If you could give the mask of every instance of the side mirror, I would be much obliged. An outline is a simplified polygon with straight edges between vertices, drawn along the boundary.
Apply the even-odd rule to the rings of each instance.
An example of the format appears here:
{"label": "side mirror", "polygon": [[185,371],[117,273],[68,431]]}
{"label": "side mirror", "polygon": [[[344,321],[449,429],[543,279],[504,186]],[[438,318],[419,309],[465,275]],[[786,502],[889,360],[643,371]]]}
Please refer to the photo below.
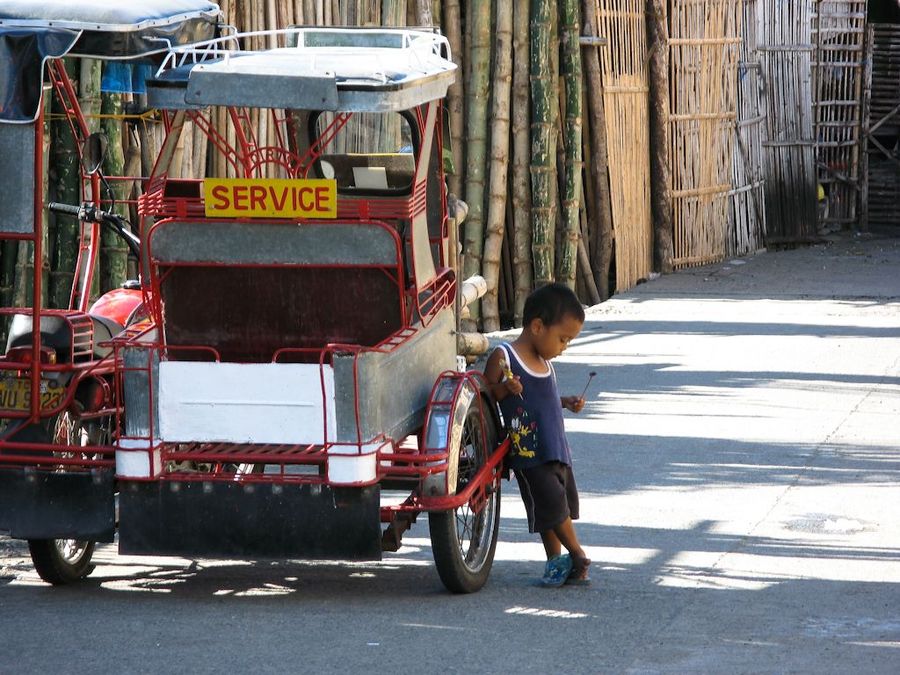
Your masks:
{"label": "side mirror", "polygon": [[84,141],[81,151],[82,170],[88,175],[92,175],[99,171],[107,153],[108,140],[105,134],[98,132],[93,132]]}

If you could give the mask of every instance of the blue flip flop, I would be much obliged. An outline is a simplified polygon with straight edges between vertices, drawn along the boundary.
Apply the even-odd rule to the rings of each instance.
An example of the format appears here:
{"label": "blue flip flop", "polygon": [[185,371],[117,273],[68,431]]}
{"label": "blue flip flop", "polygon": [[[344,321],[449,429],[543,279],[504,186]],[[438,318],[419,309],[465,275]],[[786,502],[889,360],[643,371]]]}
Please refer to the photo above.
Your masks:
{"label": "blue flip flop", "polygon": [[548,560],[546,564],[544,574],[541,580],[542,585],[548,587],[559,587],[564,585],[572,569],[572,560],[569,554],[558,555]]}

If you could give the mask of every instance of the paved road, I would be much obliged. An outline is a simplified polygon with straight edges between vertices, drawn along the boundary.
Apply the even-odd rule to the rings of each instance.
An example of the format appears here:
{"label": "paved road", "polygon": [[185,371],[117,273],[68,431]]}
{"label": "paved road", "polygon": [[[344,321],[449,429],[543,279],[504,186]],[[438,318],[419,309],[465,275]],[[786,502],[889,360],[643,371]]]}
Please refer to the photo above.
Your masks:
{"label": "paved road", "polygon": [[38,583],[19,544],[0,538],[0,673],[275,672],[473,673],[900,672],[900,332],[900,238],[842,236],[823,246],[761,255],[658,278],[591,310],[584,332],[557,365],[565,390],[579,392],[590,369],[600,374],[585,412],[568,420],[584,509],[578,532],[596,562],[593,587],[550,590],[536,587],[542,549],[527,530],[514,486],[505,486],[500,545],[489,586],[474,596],[450,596],[443,591],[432,566],[425,520],[415,525],[402,549],[378,564],[309,566],[299,564],[123,558],[107,547],[91,580],[77,587],[53,589]]}

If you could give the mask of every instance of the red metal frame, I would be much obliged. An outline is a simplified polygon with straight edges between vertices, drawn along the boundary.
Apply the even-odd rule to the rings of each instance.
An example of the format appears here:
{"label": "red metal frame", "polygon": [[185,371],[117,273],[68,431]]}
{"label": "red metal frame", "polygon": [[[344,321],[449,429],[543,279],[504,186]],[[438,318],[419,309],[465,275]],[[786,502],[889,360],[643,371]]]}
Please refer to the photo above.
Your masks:
{"label": "red metal frame", "polygon": [[[70,345],[71,362],[59,364],[42,363],[40,329],[32,331],[30,363],[14,362],[0,357],[0,373],[14,371],[19,375],[27,373],[30,380],[30,403],[28,411],[2,411],[3,419],[24,420],[26,424],[34,424],[72,408],[77,387],[88,378],[112,377],[116,367],[111,356],[95,360],[93,323],[88,313],[91,299],[90,292],[100,241],[100,227],[95,223],[81,226],[76,267],[69,298],[69,309],[45,309],[42,304],[43,286],[42,270],[39,264],[33,265],[32,308],[0,308],[0,315],[31,314],[33,327],[41,327],[41,317],[59,317],[68,324],[71,335]],[[27,443],[7,440],[16,429],[15,425],[0,435],[0,466],[29,466],[50,469],[83,470],[114,465],[112,446],[92,447],[88,457],[83,447],[52,443]],[[3,238],[29,242],[33,245],[34,260],[41,260],[43,256],[43,223],[44,197],[41,177],[43,172],[43,106],[39,106],[39,113],[35,126],[33,229],[30,234],[4,234]],[[90,133],[70,79],[61,60],[49,60],[47,72],[56,96],[63,106],[69,126],[79,148]],[[59,404],[51,409],[42,409],[40,402],[40,386],[44,373],[71,373],[72,377],[66,385],[66,392]],[[100,205],[100,179],[96,174],[88,176],[82,171],[81,191],[83,199],[88,188],[94,205]],[[80,420],[120,414],[115,401],[108,401],[100,409],[77,415]]]}
{"label": "red metal frame", "polygon": [[[318,350],[322,393],[325,397],[324,370],[335,352],[354,354],[357,444],[361,446],[379,442],[390,443],[391,451],[377,454],[377,481],[386,477],[418,479],[446,470],[446,453],[430,453],[424,448],[412,449],[402,445],[402,439],[362,439],[359,420],[358,387],[355,364],[361,352],[390,352],[417,334],[404,298],[410,296],[424,324],[452,305],[457,280],[448,268],[440,268],[433,278],[405,289],[406,272],[400,266],[395,270],[384,269],[397,287],[397,301],[401,310],[402,328],[375,346],[329,343]],[[151,316],[158,325],[163,325],[162,286],[171,269],[180,266],[220,266],[209,263],[170,263],[156,259],[153,253],[153,233],[175,220],[206,221],[201,179],[167,179],[168,168],[157,163],[145,194],[138,200],[141,217],[159,219],[144,233],[144,245],[147,252]],[[401,264],[404,246],[390,221],[409,223],[426,216],[428,176],[422,163],[441,161],[441,155],[432,156],[433,136],[440,127],[440,106],[435,102],[414,111],[421,141],[414,184],[409,195],[397,197],[363,197],[338,194],[337,218],[344,223],[376,224],[391,232],[396,241],[396,260]],[[229,111],[236,132],[234,147],[212,127],[208,117],[195,111],[188,114],[238,173],[248,177],[260,174],[263,165],[274,165],[292,176],[304,176],[351,117],[351,113],[338,113],[301,158],[286,148],[260,148],[248,125],[245,110]],[[252,446],[229,444],[159,444],[163,461],[182,460],[210,463],[268,463],[282,467],[277,474],[243,476],[248,481],[324,482],[324,476],[290,474],[284,468],[290,465],[322,465],[328,460],[327,419],[323,419],[325,444],[318,446]],[[139,343],[136,336],[115,341],[117,350],[136,346],[147,350],[146,381],[151,382],[152,350],[163,357],[168,348],[161,339],[150,344]],[[276,362],[292,353],[316,353],[314,349],[288,347],[276,350],[271,359]],[[202,345],[181,345],[176,349],[205,351],[216,361],[220,357],[214,348]],[[214,470],[203,477],[213,480],[233,480],[233,475]],[[284,220],[255,219],[251,222],[261,227]],[[471,494],[446,498],[458,505],[471,498]],[[403,508],[407,511],[421,509],[424,502],[415,501]],[[181,475],[175,472],[154,479],[177,480]],[[289,267],[280,265],[232,265],[236,267]],[[316,220],[297,220],[302,223],[328,223]],[[446,234],[446,215],[439,228]],[[496,467],[502,452],[488,466]],[[152,444],[153,428],[145,441]],[[168,186],[173,186],[172,195],[166,195]],[[147,417],[153,423],[152,409]],[[445,509],[445,502],[434,502]],[[328,265],[337,268],[356,266]],[[437,138],[438,153],[442,146]]]}

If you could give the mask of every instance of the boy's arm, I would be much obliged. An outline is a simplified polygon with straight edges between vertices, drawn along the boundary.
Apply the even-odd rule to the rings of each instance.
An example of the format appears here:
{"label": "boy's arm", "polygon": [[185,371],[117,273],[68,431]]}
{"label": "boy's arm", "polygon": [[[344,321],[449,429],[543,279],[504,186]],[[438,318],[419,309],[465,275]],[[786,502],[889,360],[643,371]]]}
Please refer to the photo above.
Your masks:
{"label": "boy's arm", "polygon": [[490,387],[493,394],[498,401],[504,399],[510,395],[519,395],[522,391],[522,386],[518,378],[514,376],[511,378],[507,377],[503,365],[505,362],[505,355],[502,349],[495,349],[489,358],[485,367],[485,377]]}

